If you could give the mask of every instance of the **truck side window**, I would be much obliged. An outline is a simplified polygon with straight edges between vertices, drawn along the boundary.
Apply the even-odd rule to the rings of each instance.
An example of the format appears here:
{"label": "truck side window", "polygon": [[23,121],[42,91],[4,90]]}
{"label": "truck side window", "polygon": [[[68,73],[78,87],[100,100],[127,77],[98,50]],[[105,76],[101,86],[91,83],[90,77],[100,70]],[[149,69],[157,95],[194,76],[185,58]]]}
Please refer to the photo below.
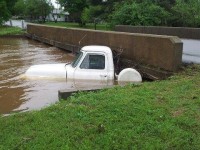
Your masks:
{"label": "truck side window", "polygon": [[75,68],[81,59],[83,55],[83,52],[80,52],[76,57],[74,61],[73,61],[71,65],[72,65],[73,68]]}
{"label": "truck side window", "polygon": [[84,59],[80,66],[81,69],[105,69],[105,56],[103,55],[92,54],[88,54]]}

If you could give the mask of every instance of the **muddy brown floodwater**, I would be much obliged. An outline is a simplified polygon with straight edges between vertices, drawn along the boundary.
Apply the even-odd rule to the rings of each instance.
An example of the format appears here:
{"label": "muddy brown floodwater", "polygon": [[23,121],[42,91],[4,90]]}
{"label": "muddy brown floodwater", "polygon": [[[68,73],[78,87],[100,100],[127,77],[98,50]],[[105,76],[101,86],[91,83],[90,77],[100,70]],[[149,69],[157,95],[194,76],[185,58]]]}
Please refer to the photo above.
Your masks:
{"label": "muddy brown floodwater", "polygon": [[74,55],[58,49],[57,48],[48,46],[41,43],[23,38],[7,38],[0,37],[0,114],[8,114],[12,112],[19,111],[23,111],[37,109],[44,107],[56,102],[58,99],[58,90],[66,87],[66,81],[61,81],[33,80],[29,80],[21,78],[21,77],[30,66],[35,64],[64,63],[70,62],[74,59]]}

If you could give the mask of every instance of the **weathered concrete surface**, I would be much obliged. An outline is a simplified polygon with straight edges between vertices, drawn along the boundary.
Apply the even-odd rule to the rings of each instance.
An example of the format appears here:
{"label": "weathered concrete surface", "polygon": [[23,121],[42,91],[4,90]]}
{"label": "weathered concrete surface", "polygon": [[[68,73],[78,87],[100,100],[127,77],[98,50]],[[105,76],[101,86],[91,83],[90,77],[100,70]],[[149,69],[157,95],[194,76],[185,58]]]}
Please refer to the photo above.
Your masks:
{"label": "weathered concrete surface", "polygon": [[88,88],[81,88],[75,89],[77,88],[72,89],[68,89],[60,90],[58,92],[58,96],[59,100],[66,99],[72,95],[81,91],[82,92],[83,92],[98,91],[102,89],[106,89],[114,87],[116,85],[109,85],[105,86],[99,86]]}
{"label": "weathered concrete surface", "polygon": [[146,27],[142,26],[134,26],[118,25],[120,26],[116,26],[116,31],[126,32],[135,33],[157,34],[160,35],[169,35],[178,36],[183,39],[180,40],[183,42],[183,50],[182,61],[185,63],[196,63],[200,64],[200,30],[199,28],[195,28],[177,27],[162,27],[150,26]]}
{"label": "weathered concrete surface", "polygon": [[61,100],[69,98],[70,96],[81,91],[89,92],[90,91],[96,91],[101,89],[85,89],[81,90],[71,89],[66,89],[64,90],[59,90],[58,93],[58,99]]}
{"label": "weathered concrete surface", "polygon": [[76,51],[78,48],[74,46],[79,46],[81,47],[87,45],[103,45],[111,47],[113,49],[123,49],[122,57],[129,60],[136,62],[138,64],[144,64],[156,68],[171,71],[176,71],[182,63],[182,44],[181,40],[177,37],[171,36],[164,36],[143,34],[139,34],[116,32],[111,32],[91,30],[77,29],[72,29],[61,27],[53,27],[41,25],[29,24],[27,26],[27,32],[29,36],[37,40],[53,45],[57,45],[57,46],[61,45],[62,47],[71,51]]}
{"label": "weathered concrete surface", "polygon": [[181,38],[194,39],[200,39],[200,30],[199,28],[195,28],[179,27],[170,27],[152,26],[135,26],[121,25],[117,25],[115,28],[116,31],[124,32],[135,33],[155,34],[160,35],[164,35],[177,36]]}

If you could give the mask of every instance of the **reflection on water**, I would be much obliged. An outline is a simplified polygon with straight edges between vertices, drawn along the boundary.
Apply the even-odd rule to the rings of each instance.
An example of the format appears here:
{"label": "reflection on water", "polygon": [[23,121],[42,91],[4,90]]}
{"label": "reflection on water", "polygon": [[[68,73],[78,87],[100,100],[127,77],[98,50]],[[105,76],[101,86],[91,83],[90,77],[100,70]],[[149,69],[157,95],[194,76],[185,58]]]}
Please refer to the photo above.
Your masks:
{"label": "reflection on water", "polygon": [[41,43],[26,39],[21,38],[15,39],[17,38],[4,38],[0,37],[0,114],[4,114],[9,113],[13,111],[27,110],[27,109],[31,110],[36,108],[40,108],[53,103],[58,100],[58,95],[57,90],[67,88],[66,81],[59,81],[37,80],[28,80],[21,78],[21,75],[24,74],[27,69],[32,65],[38,64],[57,63],[64,63],[71,62],[74,57],[72,54],[60,50],[54,47],[50,47]]}

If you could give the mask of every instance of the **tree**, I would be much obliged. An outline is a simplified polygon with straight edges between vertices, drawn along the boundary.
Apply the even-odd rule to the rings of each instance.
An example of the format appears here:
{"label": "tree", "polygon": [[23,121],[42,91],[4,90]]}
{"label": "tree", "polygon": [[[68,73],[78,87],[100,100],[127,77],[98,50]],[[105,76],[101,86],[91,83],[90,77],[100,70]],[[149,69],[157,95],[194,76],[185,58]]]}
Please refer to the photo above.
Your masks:
{"label": "tree", "polygon": [[99,19],[101,19],[101,15],[103,14],[103,10],[101,5],[92,6],[93,5],[89,6],[90,7],[84,9],[84,11],[83,11],[81,16],[81,20],[85,22],[94,22],[94,20],[98,18]]}
{"label": "tree", "polygon": [[200,27],[200,0],[177,0],[175,6],[172,8],[174,12],[174,26],[179,26],[196,27]]}
{"label": "tree", "polygon": [[81,26],[85,25],[85,24],[84,20],[81,20],[81,17],[83,12],[86,7],[88,7],[88,5],[87,0],[58,0],[58,2],[59,2],[61,6],[65,8],[65,10],[69,12],[71,17],[72,17],[74,21],[78,22],[80,25]]}
{"label": "tree", "polygon": [[[110,14],[111,14],[115,11],[116,7],[114,6],[119,5],[119,8],[123,2],[123,0],[103,0],[105,1],[102,0],[103,4],[102,2],[104,12],[103,16],[105,16],[103,18],[109,22],[110,20]],[[128,1],[130,0],[126,0]]]}
{"label": "tree", "polygon": [[10,13],[7,7],[7,5],[5,1],[4,0],[0,0],[0,25],[2,25],[5,21],[9,20],[10,16]]}
{"label": "tree", "polygon": [[92,6],[101,5],[102,4],[102,0],[89,0],[89,2]]}
{"label": "tree", "polygon": [[39,0],[37,7],[41,9],[40,10],[39,14],[42,19],[43,22],[47,21],[46,20],[47,14],[48,16],[51,11],[52,6],[51,8],[50,4],[48,0]]}
{"label": "tree", "polygon": [[135,2],[140,3],[152,3],[158,5],[166,10],[170,11],[172,7],[175,3],[176,0],[135,0]]}
{"label": "tree", "polygon": [[5,1],[7,5],[7,9],[8,7],[9,12],[11,15],[15,15],[15,10],[14,9],[15,3],[18,1],[16,0],[5,0]]}
{"label": "tree", "polygon": [[171,9],[174,5],[176,0],[154,0],[155,2],[155,4],[157,4],[162,7],[166,10],[169,11],[171,11]]}
{"label": "tree", "polygon": [[25,11],[26,7],[25,2],[24,0],[19,0],[15,3],[14,8],[15,15],[20,16],[24,16]]}
{"label": "tree", "polygon": [[25,16],[29,16],[30,20],[32,21],[34,19],[38,20],[39,19],[41,21],[45,22],[46,20],[47,15],[51,12],[51,6],[48,0],[25,0],[24,3],[26,7],[23,9],[25,9],[24,12]]}

